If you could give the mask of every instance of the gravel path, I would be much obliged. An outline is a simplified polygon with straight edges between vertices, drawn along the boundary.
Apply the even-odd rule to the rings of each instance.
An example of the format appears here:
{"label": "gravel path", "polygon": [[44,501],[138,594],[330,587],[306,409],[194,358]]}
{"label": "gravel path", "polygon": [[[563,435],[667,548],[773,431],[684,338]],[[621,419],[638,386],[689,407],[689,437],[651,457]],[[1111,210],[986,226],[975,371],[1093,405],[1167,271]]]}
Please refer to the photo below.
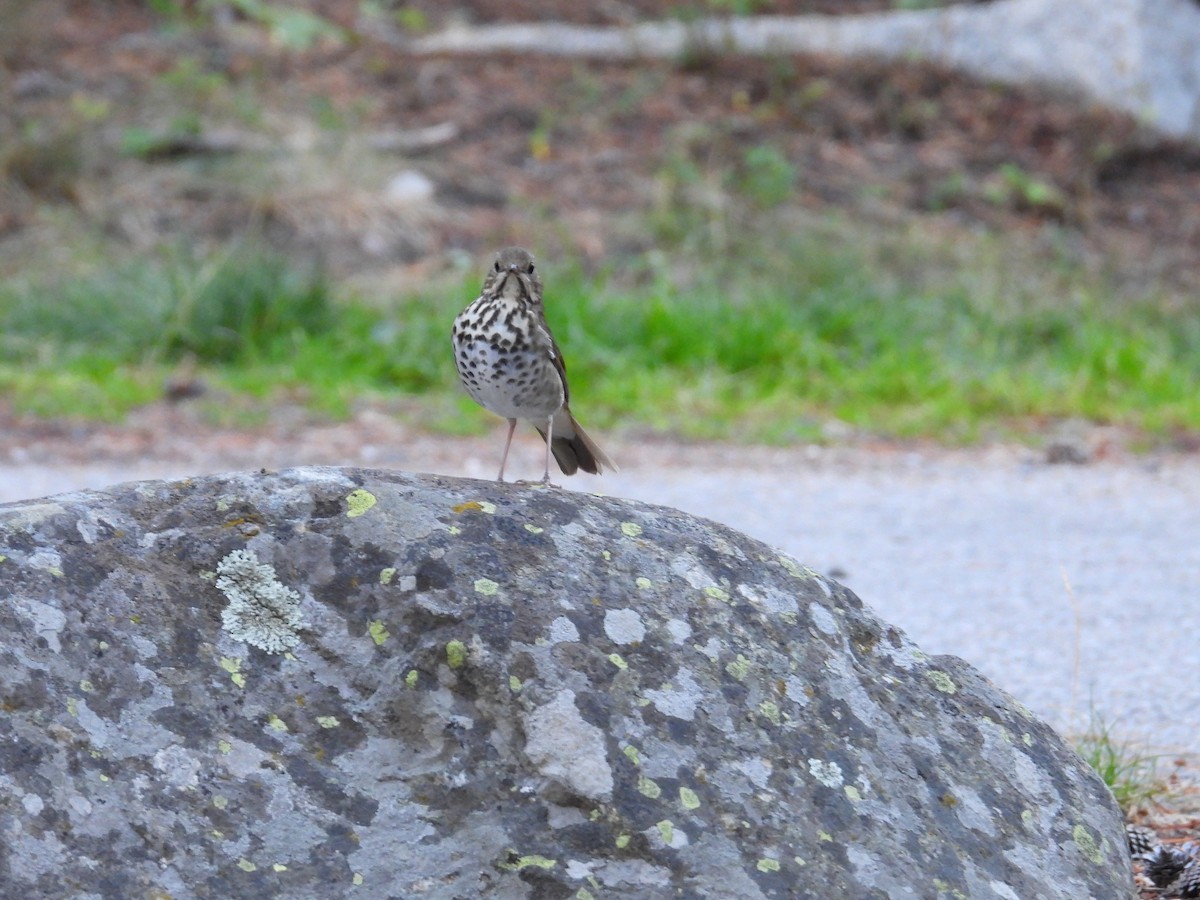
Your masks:
{"label": "gravel path", "polygon": [[1022,702],[1063,729],[1080,730],[1093,710],[1119,734],[1165,750],[1197,750],[1200,714],[1200,462],[1147,467],[1129,463],[1058,466],[937,454],[793,467],[779,471],[691,470],[619,475],[606,485],[612,493],[679,507],[727,523],[778,546],[817,570],[832,575],[858,593],[882,618],[903,628],[927,653],[961,655]]}
{"label": "gravel path", "polygon": [[[928,653],[961,655],[1021,701],[1059,727],[1078,731],[1092,709],[1121,736],[1168,751],[1196,751],[1200,709],[1200,459],[1181,455],[1151,460],[1125,456],[1081,466],[1043,464],[1031,452],[1010,448],[964,451],[865,448],[776,450],[630,444],[609,448],[625,468],[617,475],[566,479],[568,487],[669,505],[731,525],[775,545],[852,588],[885,620],[901,627]],[[389,419],[377,416],[342,426],[254,436],[190,433],[166,426],[73,436],[63,459],[53,459],[63,436],[50,434],[7,449],[8,464],[0,467],[0,502],[142,478],[177,477],[215,471],[308,463],[374,466],[493,478],[502,436],[470,441],[412,436]],[[539,447],[528,437],[514,446],[512,467],[517,477],[535,477]]]}

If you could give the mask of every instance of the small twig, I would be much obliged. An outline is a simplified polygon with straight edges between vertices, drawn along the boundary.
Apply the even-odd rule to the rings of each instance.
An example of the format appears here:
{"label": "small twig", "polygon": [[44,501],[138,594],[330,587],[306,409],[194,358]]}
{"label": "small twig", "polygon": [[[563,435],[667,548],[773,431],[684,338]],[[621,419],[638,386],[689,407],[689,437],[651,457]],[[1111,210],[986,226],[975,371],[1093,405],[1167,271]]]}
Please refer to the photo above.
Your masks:
{"label": "small twig", "polygon": [[377,132],[366,137],[368,147],[378,152],[409,152],[426,149],[451,142],[459,136],[460,130],[456,122],[449,121],[421,128]]}

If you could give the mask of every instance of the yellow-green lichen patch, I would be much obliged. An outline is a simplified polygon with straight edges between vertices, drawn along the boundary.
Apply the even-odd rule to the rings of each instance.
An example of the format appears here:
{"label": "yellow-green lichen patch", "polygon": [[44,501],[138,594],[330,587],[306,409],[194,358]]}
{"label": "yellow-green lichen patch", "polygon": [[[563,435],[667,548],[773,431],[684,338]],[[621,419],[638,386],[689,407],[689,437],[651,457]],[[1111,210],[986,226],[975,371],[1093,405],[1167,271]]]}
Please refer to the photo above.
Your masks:
{"label": "yellow-green lichen patch", "polygon": [[228,741],[224,739],[219,739],[217,743],[218,750],[222,755],[226,755],[230,753],[232,749],[232,744]]}
{"label": "yellow-green lichen patch", "polygon": [[352,518],[356,518],[362,516],[377,504],[377,498],[368,491],[361,489],[354,490],[345,498],[347,503],[347,517]]}
{"label": "yellow-green lichen patch", "polygon": [[1024,826],[1029,829],[1032,829],[1035,817],[1033,812],[1027,808],[1021,811],[1021,819]]}
{"label": "yellow-green lichen patch", "polygon": [[251,861],[243,857],[237,863],[238,868],[248,873],[257,871],[257,865]]}
{"label": "yellow-green lichen patch", "polygon": [[1031,747],[1033,746],[1033,739],[1032,735],[1026,732],[1022,734],[1022,741],[1026,746]]}
{"label": "yellow-green lichen patch", "polygon": [[288,728],[285,722],[276,715],[270,714],[267,721],[268,726],[274,730],[281,732],[287,732]]}
{"label": "yellow-green lichen patch", "polygon": [[368,632],[377,645],[381,645],[387,641],[391,636],[384,623],[379,620],[374,620],[369,623],[368,628]]}
{"label": "yellow-green lichen patch", "polygon": [[80,690],[87,693],[92,693],[95,689],[93,683],[87,679],[82,679],[79,683]]}
{"label": "yellow-green lichen patch", "polygon": [[674,824],[669,820],[662,820],[655,824],[663,841],[667,846],[671,846],[674,835]]}
{"label": "yellow-green lichen patch", "polygon": [[818,830],[818,836],[819,840],[823,842],[833,842],[833,835],[823,830]]}
{"label": "yellow-green lichen patch", "polygon": [[465,512],[472,511],[482,512],[486,514],[494,514],[496,511],[496,505],[488,501],[466,501],[452,507],[453,512],[461,514]]}
{"label": "yellow-green lichen patch", "polygon": [[220,810],[224,810],[228,807],[229,799],[222,795],[214,795],[212,802],[214,807]]}
{"label": "yellow-green lichen patch", "polygon": [[338,727],[340,723],[339,718],[332,716],[320,716],[315,719],[317,723],[321,728],[330,729]]}
{"label": "yellow-green lichen patch", "polygon": [[617,653],[608,654],[608,660],[617,668],[623,671],[628,668],[627,662]]}
{"label": "yellow-green lichen patch", "polygon": [[950,882],[940,878],[933,878],[932,883],[939,895],[947,894],[955,900],[967,900],[966,895],[954,887]]}
{"label": "yellow-green lichen patch", "polygon": [[644,776],[639,776],[637,782],[637,791],[650,799],[658,799],[661,795],[662,791],[661,786],[651,779]]}
{"label": "yellow-green lichen patch", "polygon": [[636,577],[635,583],[638,588],[643,590],[651,588],[653,586],[653,582],[649,578],[642,576]]}
{"label": "yellow-green lichen patch", "polygon": [[756,861],[756,867],[758,871],[766,873],[776,872],[780,871],[781,866],[778,860],[770,857],[766,857]]}
{"label": "yellow-green lichen patch", "polygon": [[614,843],[617,849],[623,849],[627,847],[631,840],[631,835],[627,834],[621,834],[616,837]]}
{"label": "yellow-green lichen patch", "polygon": [[274,863],[272,866],[273,871],[277,872],[282,872],[287,871],[288,867],[284,864],[280,863]]}
{"label": "yellow-green lichen patch", "polygon": [[637,766],[641,765],[640,754],[637,748],[631,744],[626,744],[622,749],[623,754],[628,758],[633,765]]}
{"label": "yellow-green lichen patch", "polygon": [[246,683],[245,677],[241,671],[241,666],[243,661],[239,658],[222,657],[219,661],[220,667],[230,674],[231,681],[241,688],[244,688]]}
{"label": "yellow-green lichen patch", "polygon": [[709,586],[704,589],[705,595],[712,599],[727,603],[730,602],[730,594],[722,588],[717,586]]}
{"label": "yellow-green lichen patch", "polygon": [[939,670],[930,670],[926,674],[933,683],[936,689],[947,694],[955,694],[957,691],[957,686],[946,672]]}
{"label": "yellow-green lichen patch", "polygon": [[782,556],[777,559],[787,572],[794,577],[807,580],[814,577],[815,573],[807,567],[801,565],[789,557]]}
{"label": "yellow-green lichen patch", "polygon": [[247,538],[255,536],[261,533],[261,527],[262,521],[260,517],[255,516],[253,517],[236,517],[226,520],[221,527],[228,529],[237,529],[243,537]]}
{"label": "yellow-green lichen patch", "polygon": [[782,722],[782,715],[778,705],[769,700],[765,700],[759,703],[758,709],[759,713],[774,725],[779,726]]}
{"label": "yellow-green lichen patch", "polygon": [[72,697],[67,699],[66,704],[67,713],[73,717],[78,717],[78,700]]}
{"label": "yellow-green lichen patch", "polygon": [[701,804],[700,800],[695,791],[690,788],[684,786],[679,788],[679,794],[680,802],[684,809],[691,811],[699,808]]}
{"label": "yellow-green lichen patch", "polygon": [[852,802],[860,802],[862,798],[858,789],[853,785],[845,785],[843,789],[848,799]]}
{"label": "yellow-green lichen patch", "polygon": [[474,587],[475,591],[483,595],[488,596],[494,595],[498,592],[499,584],[491,579],[485,578],[477,578],[474,583]]}
{"label": "yellow-green lichen patch", "polygon": [[513,851],[509,851],[509,857],[517,857],[510,862],[502,863],[500,867],[513,871],[519,871],[526,868],[538,868],[546,870],[552,869],[557,865],[557,861],[537,854],[532,854],[524,856],[519,856]]}
{"label": "yellow-green lichen patch", "polygon": [[451,669],[459,669],[467,662],[467,649],[465,643],[456,639],[448,642],[446,646],[446,654],[447,662]]}
{"label": "yellow-green lichen patch", "polygon": [[541,534],[544,532],[544,528],[530,524],[531,523],[527,523],[523,526],[529,533],[537,535],[537,534]]}
{"label": "yellow-green lichen patch", "polygon": [[405,676],[405,684],[410,689],[414,689],[417,685],[419,681],[419,672],[415,669],[411,669]]}
{"label": "yellow-green lichen patch", "polygon": [[361,886],[364,882],[364,877],[361,873],[355,872],[352,877],[352,883],[356,886]]}
{"label": "yellow-green lichen patch", "polygon": [[585,888],[581,887],[574,896],[576,900],[595,900],[595,896]]}
{"label": "yellow-green lichen patch", "polygon": [[640,536],[643,534],[643,530],[642,526],[634,522],[622,522],[620,526],[622,533],[626,536],[631,538]]}
{"label": "yellow-green lichen patch", "polygon": [[379,577],[379,583],[382,585],[386,585],[390,584],[395,575],[396,571],[395,567],[389,567],[381,570]]}
{"label": "yellow-green lichen patch", "polygon": [[523,685],[521,679],[515,675],[509,675],[509,689],[515,693],[521,691]]}
{"label": "yellow-green lichen patch", "polygon": [[1074,826],[1072,834],[1074,842],[1081,852],[1088,860],[1097,865],[1102,865],[1105,861],[1106,855],[1103,849],[1084,825],[1078,824]]}
{"label": "yellow-green lichen patch", "polygon": [[461,534],[461,530],[458,526],[451,525],[447,527],[447,531],[450,535],[455,536]]}
{"label": "yellow-green lichen patch", "polygon": [[725,668],[726,672],[739,681],[744,680],[748,674],[752,663],[743,654],[738,654],[735,660],[727,664]]}

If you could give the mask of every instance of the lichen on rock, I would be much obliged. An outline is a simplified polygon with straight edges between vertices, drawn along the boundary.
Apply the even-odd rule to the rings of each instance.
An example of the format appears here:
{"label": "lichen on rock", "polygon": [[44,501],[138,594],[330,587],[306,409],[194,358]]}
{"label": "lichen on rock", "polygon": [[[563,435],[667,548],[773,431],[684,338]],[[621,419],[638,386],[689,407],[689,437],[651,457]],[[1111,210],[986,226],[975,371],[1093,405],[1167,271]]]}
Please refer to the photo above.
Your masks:
{"label": "lichen on rock", "polygon": [[216,587],[228,598],[228,604],[222,612],[222,626],[232,637],[270,653],[279,653],[292,650],[300,643],[300,630],[306,627],[300,610],[300,594],[279,582],[273,566],[261,564],[254,552],[239,548],[228,554],[217,566]]}
{"label": "lichen on rock", "polygon": [[[0,895],[36,897],[422,897],[426,900],[535,898],[790,897],[1130,897],[1122,818],[1105,787],[1059,736],[957,658],[927,656],[850,592],[750,537],[674,510],[561,491],[392,472],[306,468],[128,485],[0,508],[0,783]],[[375,498],[365,515],[348,515],[348,496]]]}

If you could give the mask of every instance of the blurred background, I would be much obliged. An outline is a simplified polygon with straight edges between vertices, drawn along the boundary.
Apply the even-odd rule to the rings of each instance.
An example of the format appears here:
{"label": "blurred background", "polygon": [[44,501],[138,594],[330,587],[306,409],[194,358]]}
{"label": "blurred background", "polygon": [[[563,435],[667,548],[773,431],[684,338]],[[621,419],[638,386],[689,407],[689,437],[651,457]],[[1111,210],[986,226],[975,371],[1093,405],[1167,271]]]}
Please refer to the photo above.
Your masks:
{"label": "blurred background", "polygon": [[532,50],[496,52],[483,31],[454,53],[425,52],[422,41],[451,29],[552,21],[607,27],[798,14],[928,13],[945,4],[907,0],[610,0],[606,3],[400,0],[0,0],[0,405],[18,428],[45,417],[117,422],[173,402],[198,425],[253,426],[284,416],[339,422],[372,408],[428,434],[481,434],[495,423],[459,390],[446,344],[447,323],[475,294],[490,253],[509,242],[530,245],[547,274],[549,319],[565,349],[581,419],[603,434],[783,444],[903,437],[958,444],[1009,438],[1039,446],[1067,429],[1108,428],[1076,449],[1086,454],[1109,440],[1192,448],[1200,421],[1200,147],[1068,90],[985,80],[928,62],[786,54],[739,55],[714,40],[695,40],[667,59],[565,58]]}

